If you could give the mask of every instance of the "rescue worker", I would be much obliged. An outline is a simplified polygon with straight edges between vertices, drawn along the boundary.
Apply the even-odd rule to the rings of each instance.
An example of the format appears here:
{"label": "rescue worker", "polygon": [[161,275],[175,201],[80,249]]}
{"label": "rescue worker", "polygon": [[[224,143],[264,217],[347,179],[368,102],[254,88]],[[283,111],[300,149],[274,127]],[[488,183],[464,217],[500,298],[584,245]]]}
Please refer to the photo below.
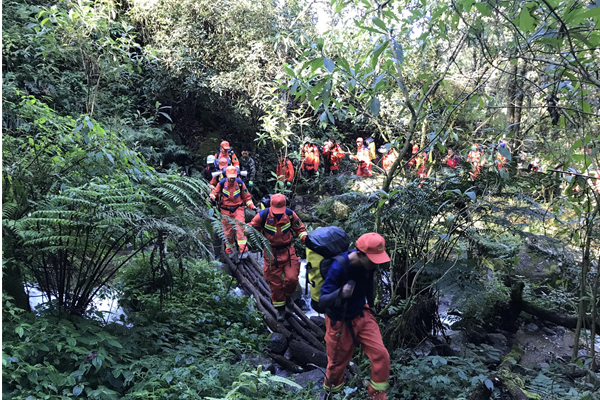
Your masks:
{"label": "rescue worker", "polygon": [[286,197],[281,194],[275,194],[270,199],[270,206],[255,215],[249,225],[262,232],[270,242],[272,253],[272,258],[265,251],[264,258],[264,276],[270,287],[272,303],[277,312],[277,319],[280,323],[284,320],[286,308],[291,312],[293,307],[291,297],[297,288],[300,269],[300,263],[292,243],[292,230],[304,244],[307,236],[306,228],[295,212],[286,207]]}
{"label": "rescue worker", "polygon": [[328,139],[325,143],[323,149],[323,158],[325,162],[325,169],[327,174],[334,175],[339,172],[339,165],[341,161],[345,156],[344,152],[340,145],[337,143],[335,139]]}
{"label": "rescue worker", "polygon": [[467,162],[471,163],[473,170],[470,174],[472,180],[475,180],[481,173],[482,166],[485,164],[485,159],[483,156],[483,152],[480,148],[478,143],[474,143],[472,150],[469,153],[467,157]]}
{"label": "rescue worker", "polygon": [[212,178],[213,178],[212,173],[217,171],[218,169],[217,165],[215,165],[215,157],[211,155],[210,154],[207,158],[207,164],[202,174],[203,178],[207,180],[209,182],[211,182]]}
{"label": "rescue worker", "polygon": [[[498,151],[496,158],[496,163],[498,170],[499,171],[506,170],[506,165],[507,159]],[[505,148],[505,143],[501,142],[499,144],[499,148]]]}
{"label": "rescue worker", "polygon": [[455,169],[459,167],[460,163],[460,156],[459,156],[454,152],[453,148],[449,147],[448,150],[447,156],[443,159],[443,161],[446,165],[448,168]]}
{"label": "rescue worker", "polygon": [[255,161],[251,158],[247,149],[243,149],[241,153],[242,156],[239,161],[239,167],[241,171],[246,171],[247,175],[241,178],[247,184],[248,188],[253,188],[253,182],[255,179],[256,174]]}
{"label": "rescue worker", "polygon": [[395,149],[391,149],[391,151],[388,150],[390,146],[382,146],[378,149],[379,153],[384,154],[384,155],[381,160],[381,163],[382,167],[386,173],[388,175],[393,164],[396,160],[398,155]]}
{"label": "rescue worker", "polygon": [[418,178],[426,178],[428,175],[427,163],[428,159],[428,149],[426,148],[419,156],[419,168],[417,174]]}
{"label": "rescue worker", "polygon": [[408,165],[409,169],[411,170],[416,166],[417,162],[417,153],[418,155],[420,149],[419,145],[413,142],[412,153],[411,159],[409,160]]}
{"label": "rescue worker", "polygon": [[311,138],[307,138],[302,149],[301,154],[301,169],[305,177],[314,177],[318,170],[320,159],[319,154],[319,150],[316,144],[312,142]]}
{"label": "rescue worker", "polygon": [[220,152],[215,154],[215,163],[221,158],[225,158],[229,160],[229,165],[232,165],[236,167],[239,167],[239,161],[237,157],[231,148],[229,142],[227,141],[222,141],[220,145]]}
{"label": "rescue worker", "polygon": [[226,246],[225,253],[232,254],[235,248],[236,236],[241,258],[245,258],[248,254],[247,239],[241,227],[233,228],[231,224],[226,217],[232,218],[243,223],[245,222],[244,211],[244,203],[253,211],[255,208],[251,196],[246,186],[242,180],[238,178],[238,171],[236,167],[232,166],[225,167],[226,178],[221,179],[211,193],[210,197],[213,202],[219,202],[219,206],[223,219],[222,218],[223,227],[226,238]]}
{"label": "rescue worker", "polygon": [[336,260],[330,266],[321,290],[320,305],[327,309],[325,318],[326,332],[325,337],[328,361],[324,383],[325,390],[331,393],[338,393],[343,387],[345,370],[353,355],[355,346],[361,345],[371,362],[371,379],[367,388],[369,398],[375,400],[387,400],[386,392],[390,371],[390,356],[383,344],[379,327],[371,311],[374,304],[374,286],[373,277],[378,265],[389,262],[390,258],[385,250],[385,239],[377,233],[368,233],[359,237],[356,243],[356,249],[341,254],[347,262],[343,266]]}
{"label": "rescue worker", "polygon": [[210,185],[214,188],[221,180],[226,178],[225,173],[225,169],[228,165],[228,159],[224,158],[220,158],[218,161],[218,171],[222,171],[220,175],[214,174],[211,178]]}
{"label": "rescue worker", "polygon": [[350,155],[350,159],[358,161],[358,167],[356,175],[360,177],[367,177],[371,176],[371,166],[372,168],[370,153],[368,147],[364,145],[363,137],[356,138],[357,148],[357,155]]}
{"label": "rescue worker", "polygon": [[277,179],[280,181],[285,181],[287,187],[290,187],[295,175],[294,167],[289,157],[280,157],[277,164]]}

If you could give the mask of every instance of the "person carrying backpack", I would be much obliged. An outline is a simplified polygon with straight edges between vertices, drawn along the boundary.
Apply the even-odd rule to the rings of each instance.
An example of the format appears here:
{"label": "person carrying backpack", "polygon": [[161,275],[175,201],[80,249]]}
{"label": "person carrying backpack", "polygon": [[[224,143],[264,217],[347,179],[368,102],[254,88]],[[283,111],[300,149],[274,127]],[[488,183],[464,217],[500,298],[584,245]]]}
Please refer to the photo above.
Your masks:
{"label": "person carrying backpack", "polygon": [[385,239],[377,233],[367,233],[358,238],[355,249],[342,253],[342,258],[338,257],[331,263],[321,290],[319,305],[326,310],[326,333],[325,337],[328,361],[324,386],[325,390],[330,393],[336,393],[340,391],[344,383],[345,370],[353,355],[355,346],[361,345],[371,362],[371,380],[367,389],[369,398],[375,400],[386,400],[390,368],[390,359],[389,354],[383,343],[379,327],[371,311],[374,300],[373,275],[378,265],[389,262],[390,258],[385,250]]}
{"label": "person carrying backpack", "polygon": [[233,150],[232,150],[228,141],[222,141],[220,144],[220,148],[219,152],[214,155],[215,159],[215,164],[217,165],[219,159],[224,158],[228,159],[228,164],[236,167],[240,167],[239,161]]}
{"label": "person carrying backpack", "polygon": [[255,209],[251,196],[245,184],[238,176],[238,169],[233,166],[229,166],[224,169],[226,177],[220,180],[212,191],[210,195],[211,200],[216,203],[218,198],[221,213],[223,217],[222,222],[224,231],[226,238],[226,247],[225,252],[230,255],[234,252],[237,236],[237,243],[242,259],[248,255],[247,239],[242,228],[240,227],[233,228],[231,222],[225,217],[229,217],[243,223],[245,222],[244,211],[244,202],[251,210]]}
{"label": "person carrying backpack", "polygon": [[294,211],[286,207],[286,197],[281,194],[276,194],[271,197],[269,206],[255,215],[249,225],[262,232],[271,244],[272,257],[265,252],[264,257],[264,276],[270,287],[272,303],[277,312],[277,321],[284,322],[286,308],[291,312],[293,305],[291,298],[298,285],[298,277],[300,270],[300,263],[292,243],[292,231],[299,237],[302,243],[306,241],[307,232],[305,226]]}

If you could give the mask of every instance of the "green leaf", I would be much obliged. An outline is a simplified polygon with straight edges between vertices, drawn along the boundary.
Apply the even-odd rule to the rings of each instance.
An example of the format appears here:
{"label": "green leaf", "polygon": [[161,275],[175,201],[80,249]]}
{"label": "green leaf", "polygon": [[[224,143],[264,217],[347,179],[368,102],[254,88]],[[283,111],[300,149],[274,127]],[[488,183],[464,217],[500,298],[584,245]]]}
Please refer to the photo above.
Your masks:
{"label": "green leaf", "polygon": [[579,138],[571,147],[571,151],[575,151],[581,148],[582,144],[582,140],[580,139]]}
{"label": "green leaf", "polygon": [[23,337],[24,333],[24,331],[23,327],[19,326],[18,325],[15,329],[15,333],[16,333],[20,336],[18,337]]}
{"label": "green leaf", "polygon": [[492,381],[489,379],[485,379],[484,383],[486,387],[490,390],[492,390],[494,389],[494,385]]}
{"label": "green leaf", "polygon": [[394,39],[393,45],[394,43],[394,48],[396,55],[398,57],[398,61],[402,66],[403,62],[403,46],[396,41]]}
{"label": "green leaf", "polygon": [[324,58],[322,57],[318,57],[320,58],[317,58],[307,62],[305,65],[306,66],[310,66],[312,71],[314,72],[316,69],[322,66],[323,66],[323,62]]}
{"label": "green leaf", "polygon": [[511,161],[511,155],[510,151],[506,148],[505,147],[501,147],[499,148],[498,149],[499,153],[509,161]]}
{"label": "green leaf", "polygon": [[580,106],[581,106],[584,113],[591,113],[591,108],[590,104],[585,101],[581,100],[580,102]]}
{"label": "green leaf", "polygon": [[71,346],[76,346],[77,342],[75,338],[71,337],[67,337],[66,342],[67,340],[67,343]]}
{"label": "green leaf", "polygon": [[582,18],[591,18],[598,19],[595,17],[600,17],[600,7],[598,7],[588,10],[581,15]]}
{"label": "green leaf", "polygon": [[84,387],[83,385],[78,385],[74,387],[72,391],[75,396],[79,396],[83,391]]}
{"label": "green leaf", "polygon": [[339,65],[347,72],[350,73],[351,68],[350,68],[349,64],[346,59],[342,58],[343,57],[338,57],[336,60]]}
{"label": "green leaf", "polygon": [[380,108],[380,102],[378,98],[376,97],[371,101],[370,108],[371,112],[376,116],[379,114]]}
{"label": "green leaf", "polygon": [[491,15],[491,13],[486,3],[476,3],[475,6],[480,13],[485,16],[490,17]]}
{"label": "green leaf", "polygon": [[371,65],[374,69],[376,67],[378,59],[383,51],[387,48],[387,41],[384,41],[379,47],[374,50],[371,60]]}
{"label": "green leaf", "polygon": [[382,29],[383,31],[387,31],[387,27],[386,26],[382,20],[375,16],[372,17],[372,22],[378,27]]}
{"label": "green leaf", "polygon": [[329,73],[332,73],[335,67],[334,61],[329,58],[324,58],[323,60],[323,64],[326,69]]}
{"label": "green leaf", "polygon": [[468,192],[463,193],[468,196],[472,201],[475,201],[476,200],[476,196],[475,192],[470,191]]}
{"label": "green leaf", "polygon": [[533,31],[535,26],[535,19],[531,16],[529,11],[527,8],[523,8],[520,13],[519,18],[519,26],[525,31]]}

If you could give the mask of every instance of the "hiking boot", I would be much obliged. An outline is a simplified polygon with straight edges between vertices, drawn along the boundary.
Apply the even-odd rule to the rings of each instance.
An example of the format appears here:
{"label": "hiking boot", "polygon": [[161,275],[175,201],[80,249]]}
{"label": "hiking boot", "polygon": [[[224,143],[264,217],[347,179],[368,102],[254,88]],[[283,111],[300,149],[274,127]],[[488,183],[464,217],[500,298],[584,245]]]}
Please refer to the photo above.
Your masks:
{"label": "hiking boot", "polygon": [[285,309],[287,312],[294,313],[294,303],[292,299],[291,298],[287,298],[286,300]]}
{"label": "hiking boot", "polygon": [[277,307],[276,309],[277,317],[277,321],[280,322],[284,322],[285,320],[285,315],[286,311],[285,307]]}

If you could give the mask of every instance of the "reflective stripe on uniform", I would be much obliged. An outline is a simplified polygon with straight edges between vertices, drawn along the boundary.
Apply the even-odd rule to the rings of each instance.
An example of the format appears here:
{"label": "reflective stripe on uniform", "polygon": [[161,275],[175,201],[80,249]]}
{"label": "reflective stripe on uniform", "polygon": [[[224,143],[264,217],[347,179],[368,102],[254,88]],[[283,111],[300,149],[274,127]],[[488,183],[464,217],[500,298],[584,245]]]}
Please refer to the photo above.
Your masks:
{"label": "reflective stripe on uniform", "polygon": [[266,224],[265,223],[264,228],[268,231],[273,235],[275,235],[277,232],[277,228],[273,226]]}
{"label": "reflective stripe on uniform", "polygon": [[276,307],[286,306],[285,305],[285,303],[287,302],[283,301],[281,302],[273,302],[273,306]]}
{"label": "reflective stripe on uniform", "polygon": [[233,197],[237,197],[239,196],[241,191],[240,190],[239,188],[238,190],[234,191],[233,195],[235,196]]}
{"label": "reflective stripe on uniform", "polygon": [[376,390],[381,391],[387,390],[388,386],[389,388],[389,384],[386,380],[386,382],[377,383],[372,380],[370,380],[370,383],[372,387]]}
{"label": "reflective stripe on uniform", "polygon": [[222,193],[227,197],[229,197],[230,193],[230,192],[224,189],[223,188]]}
{"label": "reflective stripe on uniform", "polygon": [[240,247],[245,245],[247,244],[247,240],[238,240],[237,242]]}
{"label": "reflective stripe on uniform", "polygon": [[249,208],[251,204],[252,206],[253,204],[251,200],[250,200],[246,202],[246,204]]}
{"label": "reflective stripe on uniform", "polygon": [[307,234],[307,232],[301,232],[298,236],[300,239],[304,236],[308,235]]}
{"label": "reflective stripe on uniform", "polygon": [[281,229],[282,234],[288,233],[286,232],[290,229],[291,225],[291,222],[288,222],[288,223],[282,226]]}
{"label": "reflective stripe on uniform", "polygon": [[328,387],[325,383],[323,387],[328,391],[334,393],[336,393],[340,391],[344,384],[345,383],[341,383],[341,384],[331,387]]}

